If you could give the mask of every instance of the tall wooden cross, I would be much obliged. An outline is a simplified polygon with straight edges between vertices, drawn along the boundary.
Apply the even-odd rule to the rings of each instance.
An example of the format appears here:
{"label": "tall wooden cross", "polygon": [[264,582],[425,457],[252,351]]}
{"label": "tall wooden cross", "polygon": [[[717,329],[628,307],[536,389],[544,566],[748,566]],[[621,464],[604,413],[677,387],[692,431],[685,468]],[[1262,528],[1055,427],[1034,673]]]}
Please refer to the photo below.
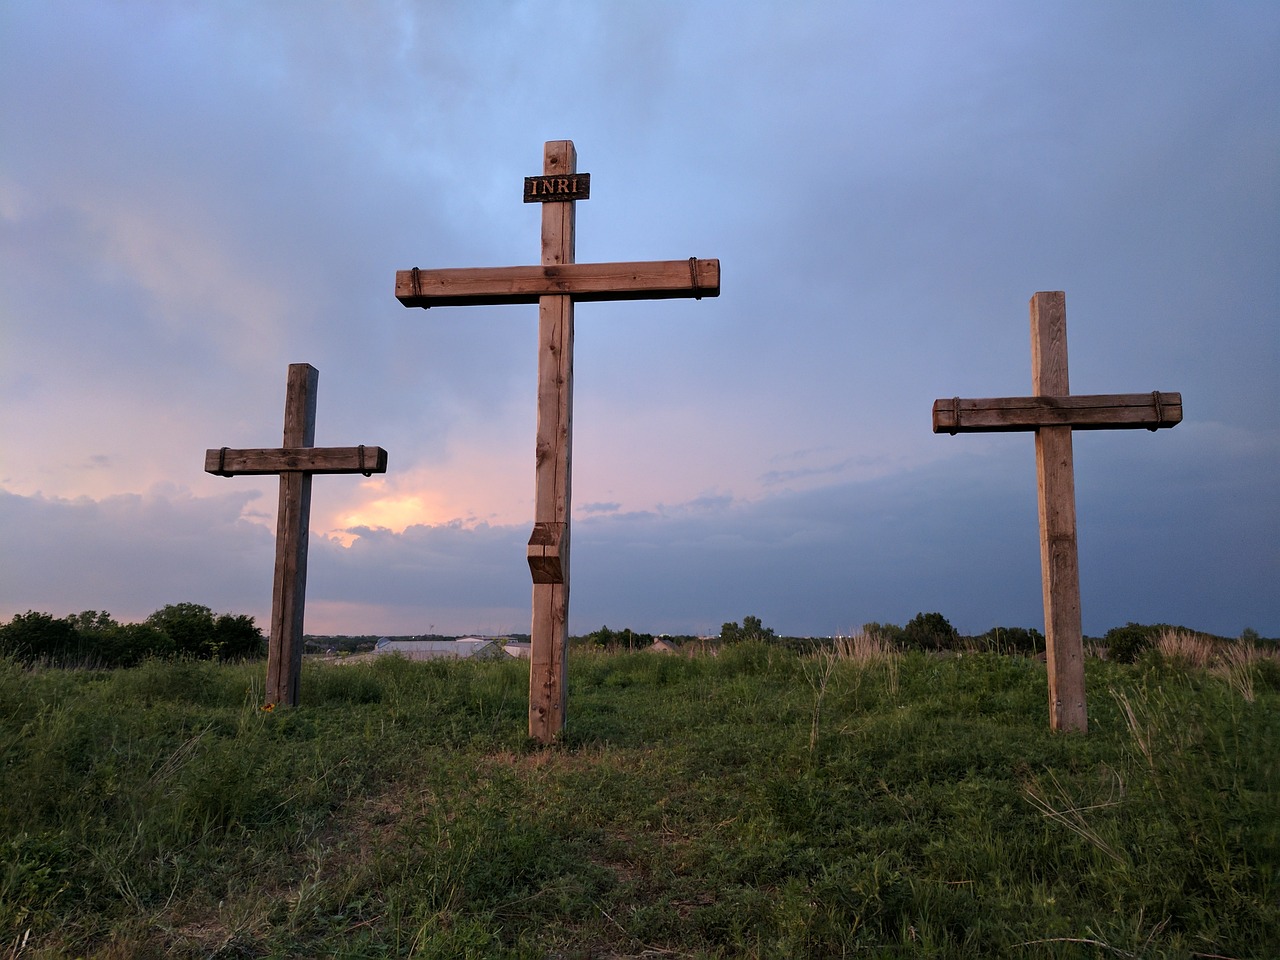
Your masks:
{"label": "tall wooden cross", "polygon": [[280,478],[272,609],[269,643],[266,704],[298,705],[304,630],[304,613],[312,476],[318,474],[386,473],[387,451],[377,446],[314,448],[318,370],[307,363],[289,364],[282,448],[207,449],[204,471],[221,476],[278,474]]}
{"label": "tall wooden cross", "polygon": [[1064,292],[1038,292],[1030,300],[1033,397],[986,399],[939,399],[933,404],[932,420],[934,433],[1035,431],[1043,595],[1051,728],[1058,730],[1086,732],[1087,725],[1075,509],[1072,430],[1170,428],[1182,421],[1182,394],[1174,392],[1135,394],[1070,396],[1068,381],[1065,303]]}
{"label": "tall wooden cross", "polygon": [[589,198],[590,174],[578,173],[576,150],[571,140],[545,143],[543,175],[525,178],[524,202],[542,202],[541,265],[531,266],[396,271],[395,297],[407,307],[458,305],[539,303],[539,352],[535,478],[535,521],[527,552],[533,582],[529,722],[530,737],[549,744],[565,725],[570,551],[570,489],[574,303],[580,301],[718,297],[720,286],[719,260],[692,259],[671,261],[576,264],[575,259],[575,201]]}

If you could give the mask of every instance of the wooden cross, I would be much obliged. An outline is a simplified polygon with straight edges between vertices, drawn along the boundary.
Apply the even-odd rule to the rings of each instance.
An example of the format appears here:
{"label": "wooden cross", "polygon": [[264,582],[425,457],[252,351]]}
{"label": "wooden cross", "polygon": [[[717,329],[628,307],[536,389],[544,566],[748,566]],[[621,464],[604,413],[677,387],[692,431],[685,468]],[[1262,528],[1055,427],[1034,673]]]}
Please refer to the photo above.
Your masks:
{"label": "wooden cross", "polygon": [[1038,292],[1030,300],[1033,397],[986,399],[940,399],[934,402],[932,417],[934,433],[1035,431],[1043,595],[1051,728],[1085,733],[1087,726],[1075,510],[1072,430],[1170,428],[1182,421],[1182,394],[1156,391],[1148,394],[1070,396],[1068,381],[1065,304],[1064,292]]}
{"label": "wooden cross", "polygon": [[307,363],[289,364],[282,448],[231,449],[226,447],[206,450],[205,471],[220,476],[278,474],[280,479],[272,608],[265,703],[297,706],[299,698],[299,679],[303,646],[305,592],[312,476],[318,474],[386,473],[387,451],[377,446],[314,448],[318,370]]}
{"label": "wooden cross", "polygon": [[544,175],[525,179],[524,201],[542,203],[541,264],[534,266],[396,271],[395,297],[408,308],[456,305],[535,303],[539,304],[539,354],[535,475],[535,521],[527,553],[533,583],[529,723],[529,736],[548,744],[565,728],[568,625],[571,439],[574,302],[582,301],[718,297],[720,286],[719,260],[690,258],[676,261],[575,264],[575,200],[589,198],[590,174],[578,174],[576,150],[572,141],[549,141],[544,146]]}

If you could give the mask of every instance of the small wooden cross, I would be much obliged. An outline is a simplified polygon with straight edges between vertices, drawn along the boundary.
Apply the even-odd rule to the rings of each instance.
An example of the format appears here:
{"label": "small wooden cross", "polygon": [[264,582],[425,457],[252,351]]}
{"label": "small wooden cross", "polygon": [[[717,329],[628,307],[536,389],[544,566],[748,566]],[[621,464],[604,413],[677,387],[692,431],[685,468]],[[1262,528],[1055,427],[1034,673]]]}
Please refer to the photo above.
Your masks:
{"label": "small wooden cross", "polygon": [[565,728],[568,619],[571,438],[574,303],[586,301],[716,297],[720,289],[719,261],[693,258],[675,261],[575,264],[575,200],[589,197],[590,174],[578,174],[575,146],[570,140],[545,143],[543,176],[525,178],[524,201],[542,203],[541,264],[534,266],[396,271],[395,297],[408,308],[457,305],[539,303],[539,351],[534,528],[527,548],[533,585],[529,730],[530,736],[546,744]]}
{"label": "small wooden cross", "polygon": [[1065,304],[1064,292],[1038,292],[1030,300],[1033,397],[986,399],[938,399],[933,406],[933,432],[940,433],[1035,431],[1043,594],[1051,728],[1085,733],[1087,725],[1075,510],[1072,429],[1168,429],[1182,421],[1182,394],[1156,391],[1148,394],[1070,396],[1068,381]]}
{"label": "small wooden cross", "polygon": [[319,474],[386,473],[387,451],[377,446],[314,448],[318,370],[307,363],[289,364],[282,448],[207,449],[204,471],[221,476],[278,474],[280,479],[272,608],[265,703],[297,706],[299,698],[299,680],[303,646],[305,593],[312,475]]}

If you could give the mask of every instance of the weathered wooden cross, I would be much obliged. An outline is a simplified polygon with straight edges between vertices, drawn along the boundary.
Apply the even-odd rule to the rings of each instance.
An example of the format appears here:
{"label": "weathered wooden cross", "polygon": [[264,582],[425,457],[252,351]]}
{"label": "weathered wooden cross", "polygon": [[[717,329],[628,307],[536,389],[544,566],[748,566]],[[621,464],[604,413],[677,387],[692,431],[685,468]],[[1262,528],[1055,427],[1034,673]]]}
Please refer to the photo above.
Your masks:
{"label": "weathered wooden cross", "polygon": [[570,485],[574,302],[588,301],[715,297],[721,288],[718,259],[586,264],[575,264],[575,200],[589,198],[590,174],[578,174],[576,151],[571,140],[545,143],[543,176],[525,178],[524,202],[542,202],[541,266],[497,267],[396,271],[395,297],[407,307],[458,305],[539,303],[539,354],[535,475],[535,521],[527,552],[533,582],[529,722],[530,737],[549,744],[565,725],[570,549]]}
{"label": "weathered wooden cross", "polygon": [[312,478],[314,474],[386,473],[387,451],[377,446],[314,448],[318,370],[307,363],[289,364],[282,448],[207,449],[204,471],[221,476],[278,474],[280,479],[272,610],[269,643],[266,704],[296,706],[299,699],[299,679],[303,646],[305,593]]}
{"label": "weathered wooden cross", "polygon": [[1068,381],[1065,304],[1064,292],[1038,292],[1030,300],[1033,397],[986,399],[939,399],[933,404],[932,420],[934,433],[1035,431],[1043,595],[1051,728],[1058,730],[1086,732],[1087,726],[1075,509],[1072,430],[1171,428],[1182,420],[1182,394],[1174,392],[1135,394],[1070,396]]}

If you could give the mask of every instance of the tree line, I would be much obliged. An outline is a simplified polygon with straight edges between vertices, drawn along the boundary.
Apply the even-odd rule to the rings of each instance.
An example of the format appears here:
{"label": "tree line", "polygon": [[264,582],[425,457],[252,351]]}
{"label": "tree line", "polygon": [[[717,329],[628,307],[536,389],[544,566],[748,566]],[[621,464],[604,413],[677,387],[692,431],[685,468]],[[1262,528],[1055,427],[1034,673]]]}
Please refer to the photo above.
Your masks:
{"label": "tree line", "polygon": [[[904,625],[874,622],[864,624],[861,632],[880,639],[901,651],[948,652],[980,651],[1031,656],[1045,653],[1045,637],[1039,629],[1016,626],[996,626],[978,635],[962,635],[940,612],[919,612]],[[1110,629],[1100,638],[1084,638],[1094,647],[1106,650],[1108,659],[1124,663],[1133,663],[1165,632],[1184,632],[1223,642],[1228,639],[1181,626],[1131,623]],[[746,616],[742,620],[723,623],[718,637],[712,638],[719,646],[755,642],[784,646],[801,652],[810,651],[833,638],[782,637],[755,616]],[[572,640],[575,644],[619,650],[644,649],[653,643],[655,635],[629,629],[613,630],[604,626],[598,630]],[[1264,646],[1275,645],[1247,627],[1239,637],[1243,641]],[[662,639],[679,646],[709,638],[662,635]]]}
{"label": "tree line", "polygon": [[90,610],[60,618],[44,613],[31,611],[17,615],[0,627],[0,654],[26,664],[41,663],[58,666],[129,667],[151,658],[184,658],[215,660],[238,660],[258,658],[266,654],[266,639],[251,616],[226,613],[215,615],[208,606],[186,602],[164,606],[139,623],[119,623],[108,612]]}
{"label": "tree line", "polygon": [[[931,651],[969,649],[975,648],[1032,654],[1044,650],[1044,637],[1038,630],[1018,627],[996,627],[978,637],[963,637],[941,613],[919,613],[905,627],[887,623],[869,623],[863,626],[863,632],[875,635],[899,648]],[[756,642],[786,646],[802,651],[812,649],[821,638],[779,636],[774,628],[765,626],[760,617],[748,615],[741,621],[724,622],[717,637],[711,638],[677,635],[660,635],[662,639],[679,646],[711,639],[721,645]],[[654,634],[630,629],[611,629],[607,626],[570,640],[576,645],[600,647],[617,650],[639,650],[650,646],[656,638]]]}
{"label": "tree line", "polygon": [[[31,610],[0,626],[0,656],[31,664],[107,667],[132,666],[150,658],[184,658],[218,660],[258,659],[266,654],[266,639],[250,615],[214,614],[210,607],[188,602],[166,605],[139,623],[120,623],[104,611],[89,610],[61,618]],[[863,625],[862,632],[882,639],[897,649],[936,652],[976,650],[1033,656],[1045,652],[1045,636],[1035,628],[997,626],[977,636],[962,636],[940,612],[920,612],[903,626],[875,621]],[[741,622],[725,622],[716,638],[663,634],[660,638],[678,647],[708,641],[726,645],[754,642],[779,645],[802,652],[814,650],[825,638],[782,637],[755,616],[745,616]],[[1134,662],[1164,631],[1203,632],[1165,624],[1129,624],[1109,630],[1102,638],[1087,638],[1116,662]],[[573,645],[619,650],[642,650],[652,645],[657,635],[628,628],[613,630],[607,626],[570,640]],[[1275,645],[1247,627],[1239,639],[1265,646]],[[373,636],[354,638],[329,638],[372,642]],[[308,642],[315,644],[320,638],[308,636]]]}

